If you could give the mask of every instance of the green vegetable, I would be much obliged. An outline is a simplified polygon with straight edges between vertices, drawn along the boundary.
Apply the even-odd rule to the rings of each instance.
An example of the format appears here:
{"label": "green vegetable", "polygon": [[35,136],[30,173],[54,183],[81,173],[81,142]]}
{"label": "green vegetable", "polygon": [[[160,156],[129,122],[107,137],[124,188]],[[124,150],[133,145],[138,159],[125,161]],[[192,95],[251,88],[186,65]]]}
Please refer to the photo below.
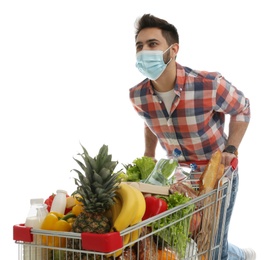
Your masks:
{"label": "green vegetable", "polygon": [[[195,207],[193,203],[192,205],[187,206],[168,216],[154,223],[154,227],[153,225],[154,230],[160,230],[163,226],[169,225],[168,227],[158,232],[157,235],[160,237],[171,246],[173,250],[177,252],[181,257],[181,258],[185,257],[187,242],[189,242],[189,232],[191,217]],[[177,192],[173,193],[175,194],[171,194],[167,197],[162,197],[167,200],[168,209],[170,209],[186,203],[190,201],[191,199]],[[176,223],[172,223],[176,221]]]}
{"label": "green vegetable", "polygon": [[143,156],[143,157],[135,159],[133,162],[133,164],[125,165],[124,164],[125,169],[126,167],[127,181],[133,181],[138,182],[138,181],[146,179],[150,174],[154,168],[155,167],[155,163],[153,159],[149,157]]}
{"label": "green vegetable", "polygon": [[122,171],[119,171],[118,174],[118,178],[122,180],[120,181],[125,181],[123,182],[127,181],[128,177],[127,174]]}
{"label": "green vegetable", "polygon": [[141,175],[140,171],[136,165],[128,164],[130,165],[124,165],[124,166],[126,169],[127,181],[135,182],[139,182],[141,177]]}

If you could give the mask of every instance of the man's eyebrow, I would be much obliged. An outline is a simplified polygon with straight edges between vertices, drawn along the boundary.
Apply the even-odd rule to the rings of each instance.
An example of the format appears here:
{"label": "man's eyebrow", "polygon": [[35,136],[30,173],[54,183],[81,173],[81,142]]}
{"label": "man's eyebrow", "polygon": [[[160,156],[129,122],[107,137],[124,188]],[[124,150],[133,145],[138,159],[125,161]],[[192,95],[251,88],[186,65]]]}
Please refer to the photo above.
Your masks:
{"label": "man's eyebrow", "polygon": [[[154,38],[155,39],[150,39],[145,42],[148,44],[152,42],[158,42],[158,40]],[[141,44],[143,43],[141,41],[137,41],[139,42],[136,42],[136,46],[140,45]]]}

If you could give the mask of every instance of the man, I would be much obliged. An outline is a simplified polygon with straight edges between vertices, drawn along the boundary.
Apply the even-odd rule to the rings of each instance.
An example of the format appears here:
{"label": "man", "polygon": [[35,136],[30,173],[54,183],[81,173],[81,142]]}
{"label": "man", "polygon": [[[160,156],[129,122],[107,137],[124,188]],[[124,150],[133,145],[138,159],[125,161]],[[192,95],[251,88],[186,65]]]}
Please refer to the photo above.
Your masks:
{"label": "man", "polygon": [[[183,152],[179,158],[179,162],[189,164],[193,162],[199,166],[198,170],[203,170],[212,154],[218,149],[222,151],[222,163],[228,167],[233,158],[237,156],[237,150],[247,129],[250,118],[249,100],[235,87],[220,74],[216,72],[196,71],[178,64],[176,60],[179,49],[179,38],[177,29],[166,21],[149,14],[145,14],[136,22],[136,33],[135,37],[137,58],[136,65],[140,72],[147,78],[130,90],[130,99],[136,112],[144,119],[145,149],[144,155],[155,158],[155,152],[158,141],[165,150],[168,156],[172,155],[173,150],[177,148]],[[256,253],[251,249],[241,249],[228,243],[228,227],[238,187],[238,174],[236,170],[233,179],[232,197],[227,213],[225,232],[221,260],[232,259],[256,259]],[[225,122],[225,114],[230,116],[229,131],[227,135],[224,130]]]}

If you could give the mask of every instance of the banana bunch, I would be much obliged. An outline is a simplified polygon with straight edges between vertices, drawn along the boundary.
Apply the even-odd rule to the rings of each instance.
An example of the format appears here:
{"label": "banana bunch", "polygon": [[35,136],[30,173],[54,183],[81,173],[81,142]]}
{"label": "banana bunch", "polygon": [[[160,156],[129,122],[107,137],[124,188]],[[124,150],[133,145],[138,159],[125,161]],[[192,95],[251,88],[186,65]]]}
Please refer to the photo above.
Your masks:
{"label": "banana bunch", "polygon": [[144,197],[142,193],[137,189],[127,183],[121,182],[118,189],[116,191],[116,195],[115,200],[116,202],[111,209],[112,213],[113,231],[121,231],[140,222],[141,221],[146,209],[146,205]]}
{"label": "banana bunch", "polygon": [[[137,189],[124,182],[120,182],[119,189],[116,190],[116,195],[114,199],[116,203],[111,207],[112,221],[113,224],[112,231],[117,231],[119,232],[142,221],[142,216],[143,218],[146,208],[145,198],[142,193]],[[136,240],[140,236],[141,230],[137,229],[128,234],[123,237],[123,244],[125,245],[131,242]],[[119,250],[118,255],[121,254],[122,250]]]}
{"label": "banana bunch", "polygon": [[[145,199],[143,195],[139,190],[132,186],[124,182],[120,182],[119,189],[116,190],[115,202],[111,209],[111,217],[113,225],[112,231],[117,231],[119,232],[123,230],[140,222],[141,221],[146,209],[146,204]],[[137,229],[123,236],[123,246],[138,239],[141,233],[141,229]],[[123,248],[111,255],[106,256],[108,257],[111,256],[117,257],[122,254]]]}

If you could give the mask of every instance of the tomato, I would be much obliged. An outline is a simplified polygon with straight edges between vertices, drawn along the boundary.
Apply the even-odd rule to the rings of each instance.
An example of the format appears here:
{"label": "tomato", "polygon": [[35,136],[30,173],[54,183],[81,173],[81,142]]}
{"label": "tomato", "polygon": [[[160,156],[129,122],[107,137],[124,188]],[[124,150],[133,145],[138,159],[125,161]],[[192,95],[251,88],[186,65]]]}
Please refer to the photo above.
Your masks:
{"label": "tomato", "polygon": [[143,220],[147,219],[163,212],[167,210],[168,208],[167,202],[163,199],[158,197],[152,196],[148,196],[146,197],[145,198],[146,206],[146,210],[144,215],[142,219]]}

